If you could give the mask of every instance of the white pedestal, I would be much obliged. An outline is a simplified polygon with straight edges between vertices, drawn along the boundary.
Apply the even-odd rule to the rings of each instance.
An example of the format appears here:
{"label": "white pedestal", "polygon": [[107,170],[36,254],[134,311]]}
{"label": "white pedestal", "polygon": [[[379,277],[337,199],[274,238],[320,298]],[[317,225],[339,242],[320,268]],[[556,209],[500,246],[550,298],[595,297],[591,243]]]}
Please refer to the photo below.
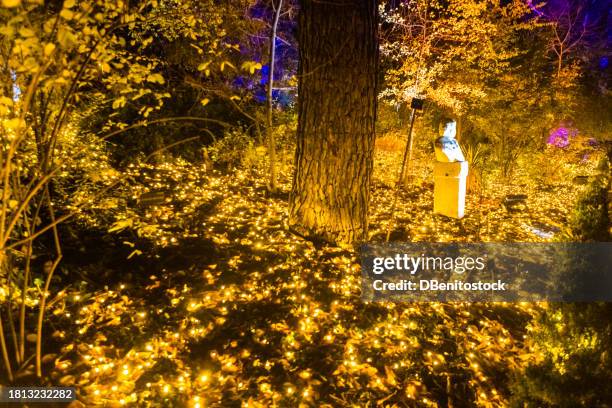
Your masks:
{"label": "white pedestal", "polygon": [[456,218],[463,218],[465,209],[466,183],[468,172],[468,162],[464,161],[462,162],[435,162],[433,171],[434,177],[434,213]]}

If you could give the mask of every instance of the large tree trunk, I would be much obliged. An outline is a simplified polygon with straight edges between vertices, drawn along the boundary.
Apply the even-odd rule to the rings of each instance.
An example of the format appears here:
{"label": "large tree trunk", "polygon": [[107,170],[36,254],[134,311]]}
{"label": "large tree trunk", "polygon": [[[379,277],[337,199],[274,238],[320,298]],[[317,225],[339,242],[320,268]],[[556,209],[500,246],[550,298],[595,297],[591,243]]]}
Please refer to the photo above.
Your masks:
{"label": "large tree trunk", "polygon": [[377,2],[373,0],[303,0],[301,4],[299,28],[300,55],[296,165],[290,202],[290,223],[295,230],[303,234],[339,243],[352,243],[367,240],[367,220],[370,180],[373,167],[376,110],[378,54],[377,31]]}

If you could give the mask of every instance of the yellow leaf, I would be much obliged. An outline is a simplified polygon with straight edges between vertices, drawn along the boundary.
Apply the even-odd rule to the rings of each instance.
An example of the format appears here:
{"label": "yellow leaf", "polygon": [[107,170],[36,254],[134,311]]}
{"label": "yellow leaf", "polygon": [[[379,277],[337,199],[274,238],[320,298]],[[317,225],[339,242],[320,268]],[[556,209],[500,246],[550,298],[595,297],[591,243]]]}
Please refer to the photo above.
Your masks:
{"label": "yellow leaf", "polygon": [[15,31],[12,25],[7,25],[0,27],[0,34],[4,35],[6,37],[5,38],[9,39],[14,35]]}
{"label": "yellow leaf", "polygon": [[201,103],[204,107],[205,106],[211,101],[207,98],[206,98],[202,100]]}
{"label": "yellow leaf", "polygon": [[126,228],[134,226],[133,225],[133,220],[131,219],[128,219],[124,220],[120,220],[116,222],[112,225],[111,226],[108,231],[109,233],[114,232],[120,231]]}
{"label": "yellow leaf", "polygon": [[44,49],[43,53],[45,57],[47,57],[51,55],[55,49],[55,45],[52,43],[47,43],[44,48]]}
{"label": "yellow leaf", "polygon": [[68,20],[72,19],[72,18],[74,15],[75,14],[71,11],[67,9],[63,9],[60,13],[60,16],[65,19]]}
{"label": "yellow leaf", "polygon": [[74,35],[69,29],[64,27],[60,27],[58,30],[57,34],[57,38],[59,43],[63,48],[67,48],[71,46],[75,41],[76,39]]}
{"label": "yellow leaf", "polygon": [[244,62],[241,67],[244,70],[248,70],[252,75],[256,70],[260,70],[262,67],[261,63],[256,62],[252,61],[246,61],[248,62]]}
{"label": "yellow leaf", "polygon": [[75,3],[75,0],[65,0],[63,6],[63,7],[67,9],[70,8],[74,7]]}
{"label": "yellow leaf", "polygon": [[230,68],[235,69],[235,66],[228,61],[222,61],[220,65],[220,71],[224,71],[225,66],[229,66]]}
{"label": "yellow leaf", "polygon": [[202,63],[196,68],[200,71],[204,71],[208,67],[211,62],[209,61],[207,62]]}
{"label": "yellow leaf", "polygon": [[113,102],[112,107],[114,109],[118,109],[126,105],[126,98],[123,96],[120,97]]}
{"label": "yellow leaf", "polygon": [[135,250],[131,252],[129,256],[128,255],[127,259],[131,259],[133,256],[137,256],[142,254],[142,251],[141,251],[137,249],[135,249]]}
{"label": "yellow leaf", "polygon": [[30,38],[28,37],[33,37],[35,33],[34,32],[34,31],[28,28],[23,27],[19,30],[19,34],[23,37]]}
{"label": "yellow leaf", "polygon": [[32,57],[28,57],[23,63],[23,68],[28,69],[26,70],[32,71],[34,72],[38,70],[38,63],[36,59]]}
{"label": "yellow leaf", "polygon": [[23,121],[18,118],[14,118],[8,120],[4,122],[4,125],[5,129],[9,129],[15,131],[22,127],[25,127],[25,121]]}
{"label": "yellow leaf", "polygon": [[147,77],[147,81],[162,84],[164,84],[165,81],[163,76],[161,74],[157,73],[153,74],[152,74]]}
{"label": "yellow leaf", "polygon": [[386,366],[384,367],[385,369],[386,379],[390,386],[396,386],[397,384],[397,380],[394,372],[390,367]]}
{"label": "yellow leaf", "polygon": [[2,0],[2,6],[6,8],[11,8],[19,6],[21,4],[21,0]]}

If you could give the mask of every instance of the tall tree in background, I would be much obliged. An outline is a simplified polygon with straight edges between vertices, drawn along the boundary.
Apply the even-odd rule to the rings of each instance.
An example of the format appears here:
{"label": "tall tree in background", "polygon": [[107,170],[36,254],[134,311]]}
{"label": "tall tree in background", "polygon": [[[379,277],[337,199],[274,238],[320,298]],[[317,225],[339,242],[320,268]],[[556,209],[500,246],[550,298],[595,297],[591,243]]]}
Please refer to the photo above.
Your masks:
{"label": "tall tree in background", "polygon": [[385,2],[386,9],[381,16],[383,24],[381,46],[383,62],[387,68],[385,72],[385,86],[380,96],[390,103],[409,102],[414,97],[424,97],[452,115],[459,118],[466,114],[473,105],[477,105],[487,97],[486,81],[495,79],[508,72],[512,61],[523,52],[515,44],[516,37],[526,31],[533,30],[537,25],[536,19],[527,19],[532,10],[521,0],[502,1],[498,0],[412,0],[399,3],[392,1]]}
{"label": "tall tree in background", "polygon": [[377,2],[373,0],[305,0],[301,3],[299,30],[300,55],[296,165],[290,202],[290,224],[299,233],[341,243],[359,242],[367,239],[367,220],[370,180],[372,171],[376,113],[378,53],[377,28]]}

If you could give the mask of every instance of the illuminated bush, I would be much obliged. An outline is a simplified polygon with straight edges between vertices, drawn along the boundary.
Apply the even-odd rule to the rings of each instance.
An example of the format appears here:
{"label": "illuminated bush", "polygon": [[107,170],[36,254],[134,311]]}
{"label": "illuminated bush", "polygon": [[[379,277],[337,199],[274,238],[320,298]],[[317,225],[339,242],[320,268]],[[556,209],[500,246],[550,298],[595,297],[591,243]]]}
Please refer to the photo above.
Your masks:
{"label": "illuminated bush", "polygon": [[578,202],[570,219],[571,236],[576,240],[585,241],[610,241],[610,221],[608,212],[608,208],[609,168],[609,164],[606,158],[602,158],[599,166],[600,174],[590,185]]}
{"label": "illuminated bush", "polygon": [[243,165],[247,165],[253,161],[254,149],[254,140],[241,129],[234,129],[225,133],[224,137],[214,142],[211,146],[207,148],[210,157],[214,163],[228,170]]}
{"label": "illuminated bush", "polygon": [[516,379],[512,389],[513,395],[511,407],[600,407],[612,400],[612,389],[601,382],[612,377],[612,357],[610,353],[612,346],[612,304],[608,303],[554,304],[533,323],[531,332],[533,351],[531,362]]}

